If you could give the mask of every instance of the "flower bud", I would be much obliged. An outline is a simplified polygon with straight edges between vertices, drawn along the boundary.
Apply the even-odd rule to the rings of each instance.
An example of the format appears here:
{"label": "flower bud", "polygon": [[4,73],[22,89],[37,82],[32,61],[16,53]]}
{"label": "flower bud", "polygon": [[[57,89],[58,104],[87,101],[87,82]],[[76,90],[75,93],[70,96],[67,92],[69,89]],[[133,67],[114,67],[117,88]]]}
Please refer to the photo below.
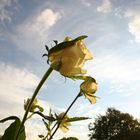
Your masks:
{"label": "flower bud", "polygon": [[[29,112],[35,112],[36,109],[39,109],[40,112],[43,112],[44,110],[40,105],[39,107],[38,103],[37,99],[35,99],[32,104],[30,108]],[[27,101],[24,102],[24,109],[26,110],[28,105],[29,105],[31,99],[28,98]]]}
{"label": "flower bud", "polygon": [[91,104],[96,103],[96,96],[94,96],[94,94],[97,90],[97,84],[94,78],[90,77],[87,77],[84,82],[80,85],[81,93],[89,100]]}

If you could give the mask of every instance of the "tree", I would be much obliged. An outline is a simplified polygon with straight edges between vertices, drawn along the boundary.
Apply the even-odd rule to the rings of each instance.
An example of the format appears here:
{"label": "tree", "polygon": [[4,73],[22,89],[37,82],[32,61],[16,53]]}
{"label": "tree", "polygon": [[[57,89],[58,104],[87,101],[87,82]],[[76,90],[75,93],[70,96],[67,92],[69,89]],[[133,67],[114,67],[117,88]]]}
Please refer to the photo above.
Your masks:
{"label": "tree", "polygon": [[140,122],[127,113],[123,113],[113,108],[108,108],[106,114],[104,115],[100,115],[96,118],[94,123],[90,123],[89,125],[89,129],[90,133],[89,136],[90,140],[140,140]]}

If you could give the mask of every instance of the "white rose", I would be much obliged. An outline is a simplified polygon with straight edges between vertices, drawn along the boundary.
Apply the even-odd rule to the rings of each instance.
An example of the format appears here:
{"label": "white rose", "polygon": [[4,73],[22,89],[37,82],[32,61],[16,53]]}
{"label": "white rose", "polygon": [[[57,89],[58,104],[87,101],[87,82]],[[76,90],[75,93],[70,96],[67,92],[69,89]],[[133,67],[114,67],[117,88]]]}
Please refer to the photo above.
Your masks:
{"label": "white rose", "polygon": [[[56,67],[60,67],[57,70],[63,75],[69,77],[75,76],[78,75],[82,75],[86,73],[86,70],[83,70],[82,68],[84,65],[85,61],[92,59],[92,56],[88,49],[86,47],[82,40],[81,41],[80,37],[79,37],[73,40],[69,37],[66,37],[64,41],[64,42],[61,43],[57,45],[51,49],[50,49],[48,57],[52,67],[54,68]],[[84,38],[86,37],[84,36],[83,36]]]}

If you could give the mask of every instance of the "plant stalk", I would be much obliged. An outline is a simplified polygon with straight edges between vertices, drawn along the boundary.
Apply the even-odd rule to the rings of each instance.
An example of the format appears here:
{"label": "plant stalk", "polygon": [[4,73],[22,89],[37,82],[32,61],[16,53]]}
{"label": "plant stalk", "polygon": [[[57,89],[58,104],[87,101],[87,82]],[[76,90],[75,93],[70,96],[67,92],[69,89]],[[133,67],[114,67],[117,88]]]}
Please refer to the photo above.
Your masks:
{"label": "plant stalk", "polygon": [[33,95],[32,96],[32,97],[28,105],[27,104],[27,108],[24,115],[20,126],[15,140],[18,140],[18,137],[20,133],[22,127],[23,127],[26,120],[31,107],[31,106],[37,95],[42,86],[49,76],[53,70],[51,67],[50,67],[44,75],[40,82],[36,88]]}

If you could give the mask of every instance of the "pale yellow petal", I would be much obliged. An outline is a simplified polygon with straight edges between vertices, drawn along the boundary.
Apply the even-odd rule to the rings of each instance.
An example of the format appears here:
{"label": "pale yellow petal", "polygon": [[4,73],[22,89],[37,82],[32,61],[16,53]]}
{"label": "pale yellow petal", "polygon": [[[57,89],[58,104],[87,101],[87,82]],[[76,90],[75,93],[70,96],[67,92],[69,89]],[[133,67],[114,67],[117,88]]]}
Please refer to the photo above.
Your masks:
{"label": "pale yellow petal", "polygon": [[96,102],[96,97],[94,96],[90,96],[92,95],[85,94],[85,97],[89,100],[91,104],[95,104]]}
{"label": "pale yellow petal", "polygon": [[64,133],[65,133],[70,130],[69,129],[68,127],[64,125],[60,125],[59,129],[60,128],[63,132]]}
{"label": "pale yellow petal", "polygon": [[64,42],[67,41],[71,41],[73,39],[71,37],[67,36],[66,38],[65,36]]}
{"label": "pale yellow petal", "polygon": [[85,54],[85,60],[89,60],[93,58],[92,55],[85,45],[83,41],[78,41],[77,44],[77,46],[81,48],[83,53]]}

